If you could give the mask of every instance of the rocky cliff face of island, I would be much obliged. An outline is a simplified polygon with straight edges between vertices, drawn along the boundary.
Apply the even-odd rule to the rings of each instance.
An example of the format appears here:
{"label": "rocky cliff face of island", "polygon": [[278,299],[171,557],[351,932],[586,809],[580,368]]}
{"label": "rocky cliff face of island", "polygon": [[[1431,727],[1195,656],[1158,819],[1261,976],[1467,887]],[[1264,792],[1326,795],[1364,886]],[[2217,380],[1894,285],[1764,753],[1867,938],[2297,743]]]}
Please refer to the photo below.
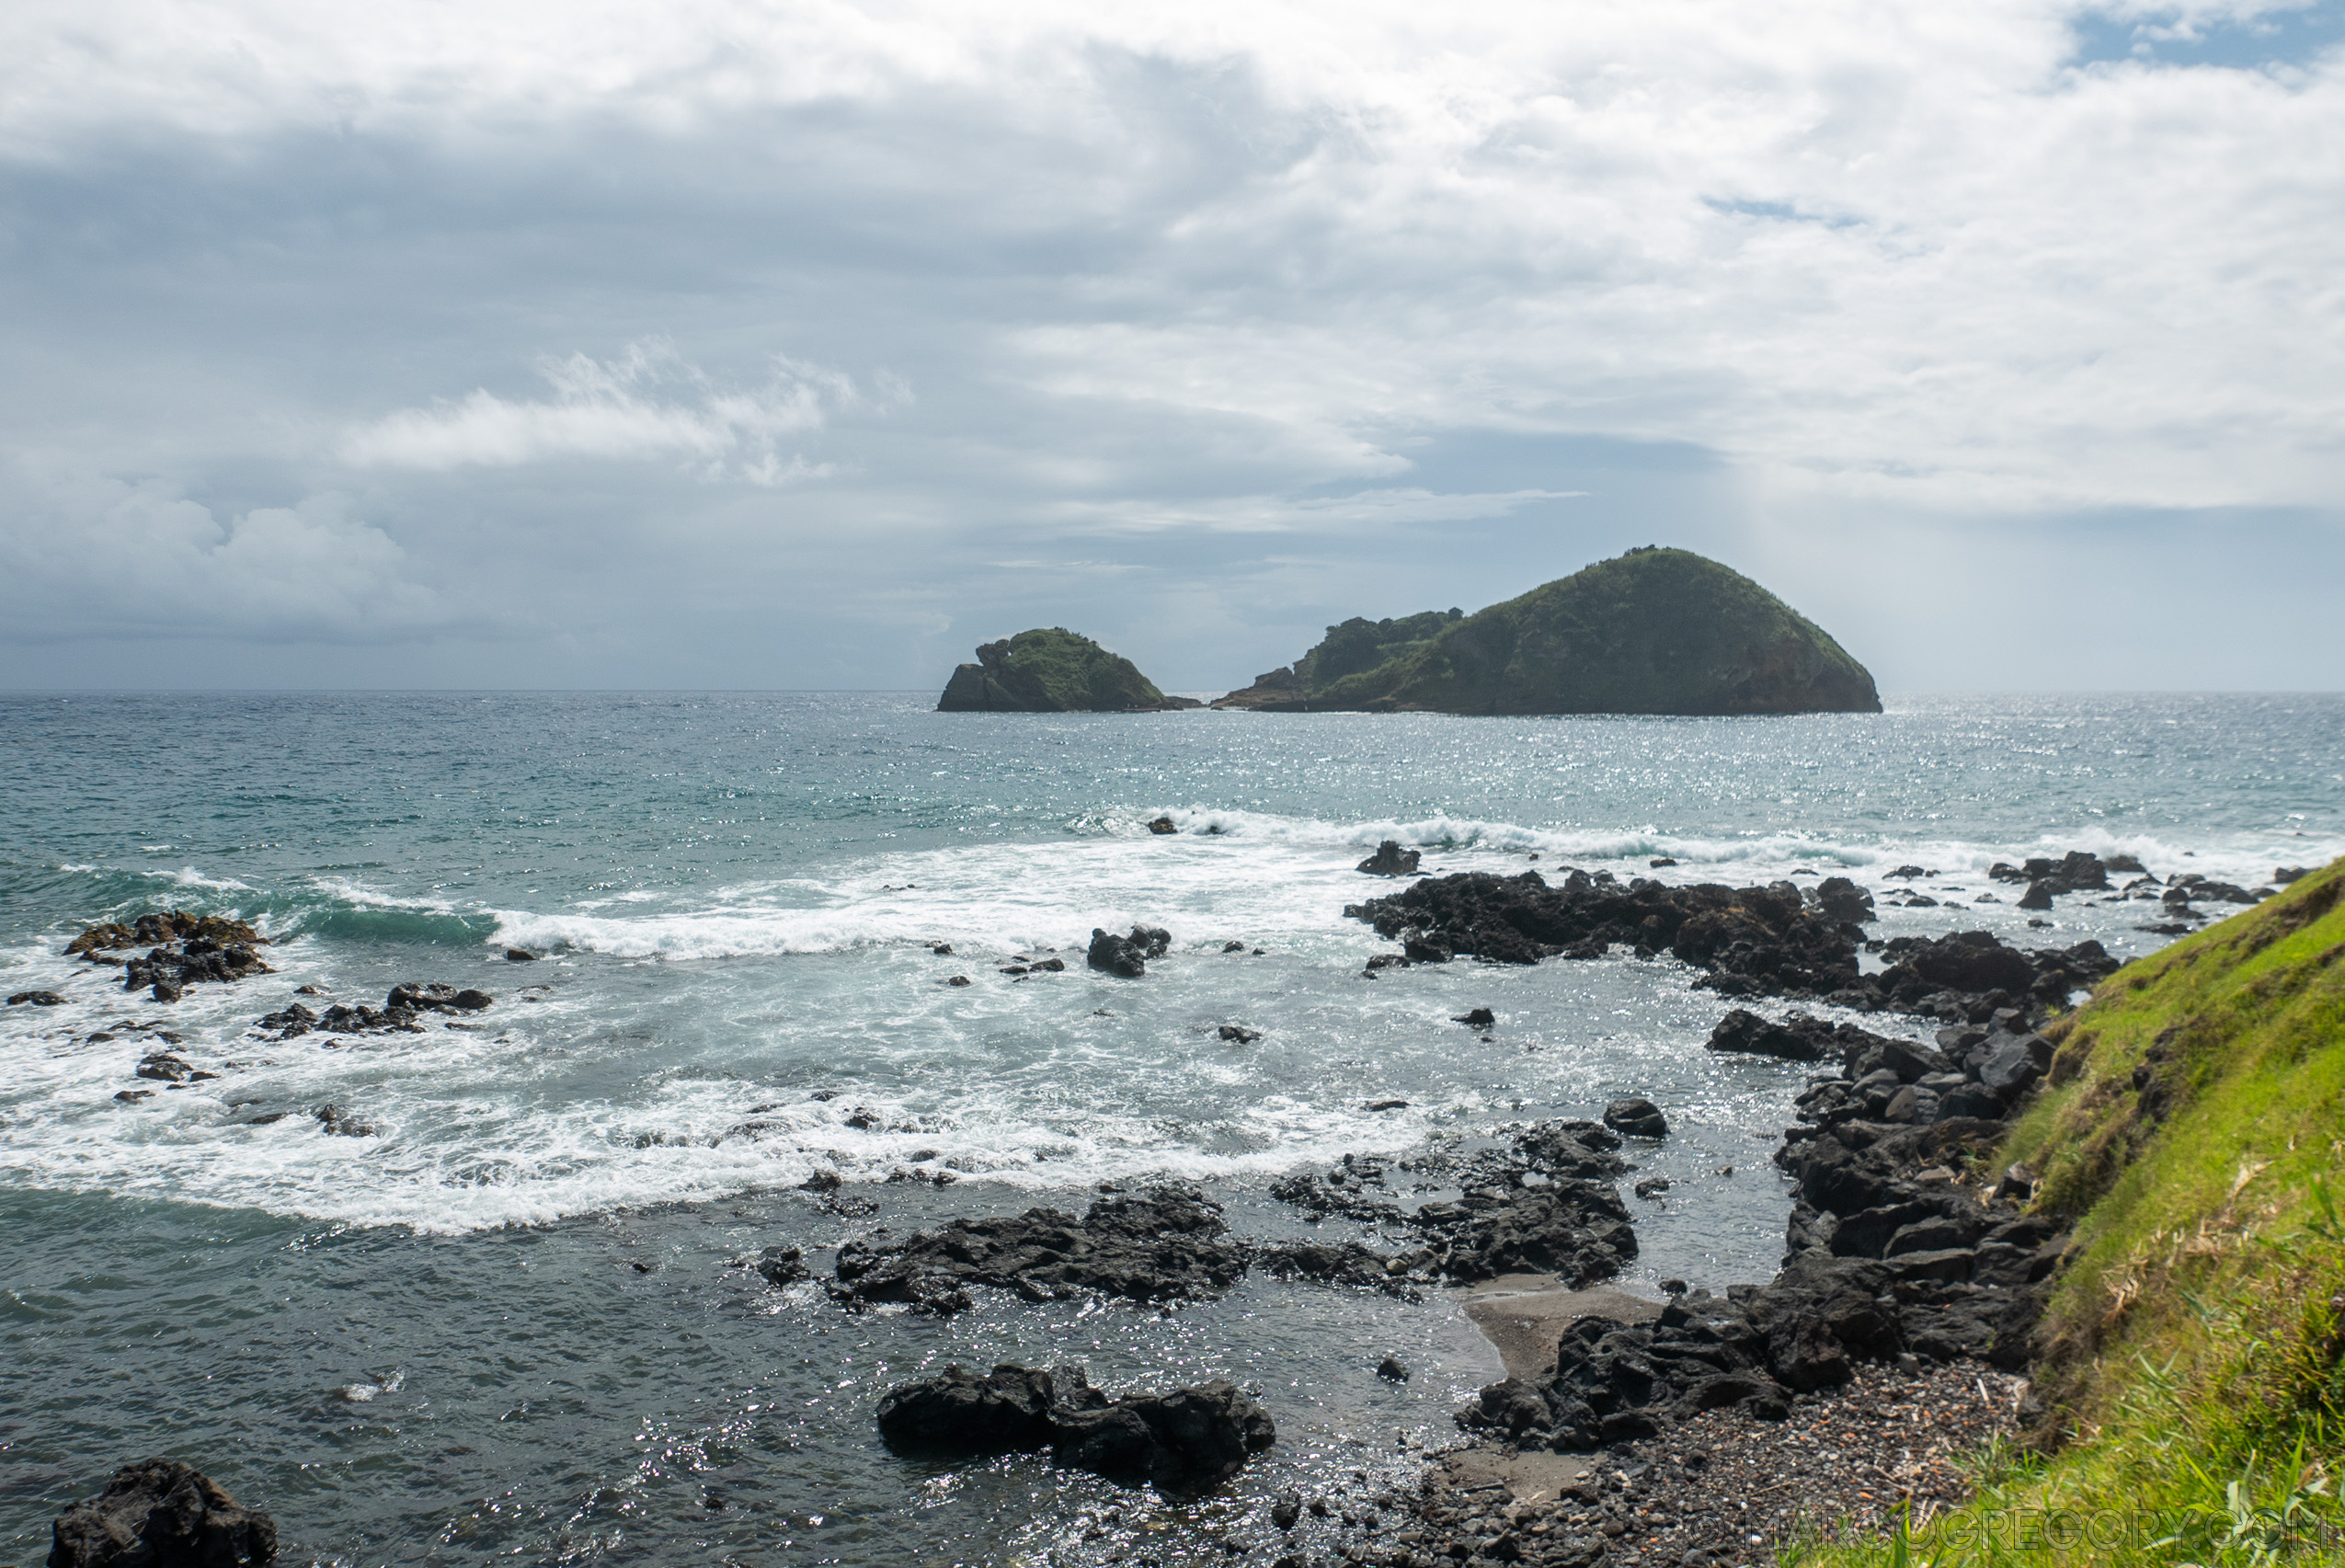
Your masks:
{"label": "rocky cliff face of island", "polygon": [[1347,621],[1292,667],[1270,672],[1213,705],[1263,711],[1396,711],[1517,715],[1604,713],[1721,715],[1881,711],[1871,675],[1826,634],[1764,588],[1731,569],[1685,550],[1647,547],[1595,566],[1470,616],[1438,611],[1385,622]]}
{"label": "rocky cliff face of island", "polygon": [[1108,651],[1092,640],[1061,628],[1036,628],[976,648],[978,663],[957,665],[940,699],[937,711],[1058,712],[1141,712],[1200,706],[1194,699],[1168,697],[1127,659]]}

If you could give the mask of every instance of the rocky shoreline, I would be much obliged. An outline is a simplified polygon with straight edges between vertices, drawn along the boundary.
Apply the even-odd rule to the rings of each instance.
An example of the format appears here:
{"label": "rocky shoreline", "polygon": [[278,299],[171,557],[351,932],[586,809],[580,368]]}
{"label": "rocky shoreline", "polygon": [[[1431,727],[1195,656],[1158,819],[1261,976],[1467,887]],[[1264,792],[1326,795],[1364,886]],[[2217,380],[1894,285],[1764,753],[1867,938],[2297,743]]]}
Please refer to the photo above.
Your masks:
{"label": "rocky shoreline", "polygon": [[[1796,1183],[1783,1267],[1771,1281],[1711,1290],[1672,1280],[1651,1314],[1617,1307],[1580,1313],[1457,1413],[1461,1447],[1431,1467],[1415,1496],[1381,1488],[1285,1496],[1226,1543],[1233,1558],[1262,1551],[1281,1568],[1337,1560],[1412,1568],[1462,1562],[1710,1564],[1768,1561],[1779,1545],[1832,1520],[1872,1529],[1896,1511],[1959,1501],[1962,1450],[2022,1431],[2037,1414],[2025,1383],[2034,1323],[2067,1242],[2061,1219],[2023,1212],[2033,1178],[1989,1159],[2033,1088],[2059,1072],[2057,1013],[2118,965],[2097,943],[2023,951],[1981,931],[1872,942],[1873,895],[1845,878],[1755,887],[1664,884],[1563,868],[1561,875],[1428,876],[1347,910],[1401,945],[1368,972],[1478,957],[1504,964],[1598,957],[1615,946],[1680,958],[1723,1001],[1772,1000],[1918,1021],[1928,1039],[1879,1033],[1849,1019],[1727,1008],[1707,1047],[1817,1065],[1774,1159]],[[1257,1241],[1232,1234],[1219,1205],[1189,1186],[1103,1193],[1081,1216],[1053,1207],[958,1219],[900,1238],[877,1230],[841,1244],[823,1288],[841,1310],[963,1313],[989,1290],[1024,1303],[1096,1296],[1164,1306],[1223,1296],[1250,1272],[1422,1299],[1504,1278],[1580,1290],[1615,1276],[1639,1250],[1619,1185],[1625,1139],[1667,1137],[1666,1110],[1630,1096],[1595,1120],[1541,1120],[1470,1153],[1434,1149],[1403,1160],[1361,1155],[1282,1178],[1270,1192],[1305,1220],[1365,1224],[1379,1241]],[[1270,1418],[1243,1390],[1216,1383],[1110,1398],[1076,1369],[1001,1366],[897,1387],[874,1413],[880,1436],[903,1452],[1051,1452],[1058,1463],[1182,1497],[1217,1486],[1276,1440]],[[171,911],[87,931],[66,949],[167,1003],[185,987],[274,972],[257,956],[267,941],[243,923]],[[497,1004],[486,990],[407,981],[375,1006],[292,1001],[252,1026],[267,1043],[452,1026]],[[2143,884],[2113,888],[2107,863],[2075,853],[2003,871],[2042,900],[2094,891],[2140,898]],[[1145,924],[1122,936],[1094,932],[1088,967],[1138,982],[1171,936]],[[174,1033],[130,1020],[158,1040],[136,1074],[167,1090],[219,1076],[178,1055]],[[2259,895],[2179,876],[2153,886],[2162,913]],[[814,1276],[802,1248],[784,1242],[739,1264],[778,1286]],[[55,1561],[109,1562],[103,1498],[69,1516],[97,1554]],[[372,1136],[366,1121],[329,1104],[310,1112],[328,1135]],[[1372,876],[1409,877],[1414,860],[1390,846],[1359,868]],[[147,1480],[201,1498],[218,1490],[191,1471]],[[53,992],[23,992],[12,1004],[53,1005]],[[1478,1030],[1495,1021],[1480,1009],[1458,1020]]]}

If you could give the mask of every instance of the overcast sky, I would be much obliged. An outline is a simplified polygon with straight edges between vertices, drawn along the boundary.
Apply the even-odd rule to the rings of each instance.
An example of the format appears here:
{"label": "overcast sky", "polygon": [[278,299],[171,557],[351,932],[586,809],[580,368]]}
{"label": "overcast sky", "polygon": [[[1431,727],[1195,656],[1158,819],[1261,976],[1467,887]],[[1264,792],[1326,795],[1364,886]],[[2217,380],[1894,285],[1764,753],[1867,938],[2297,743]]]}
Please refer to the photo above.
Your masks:
{"label": "overcast sky", "polygon": [[903,0],[899,3],[13,0],[0,17],[0,683],[12,687],[357,686],[934,688],[976,643],[1038,624],[1091,633],[1172,690],[1224,690],[1300,654],[1332,620],[1492,603],[1637,544],[1681,544],[1744,570],[1830,629],[1891,690],[2345,687],[2345,2],[2083,7],[2041,0],[1497,4]]}

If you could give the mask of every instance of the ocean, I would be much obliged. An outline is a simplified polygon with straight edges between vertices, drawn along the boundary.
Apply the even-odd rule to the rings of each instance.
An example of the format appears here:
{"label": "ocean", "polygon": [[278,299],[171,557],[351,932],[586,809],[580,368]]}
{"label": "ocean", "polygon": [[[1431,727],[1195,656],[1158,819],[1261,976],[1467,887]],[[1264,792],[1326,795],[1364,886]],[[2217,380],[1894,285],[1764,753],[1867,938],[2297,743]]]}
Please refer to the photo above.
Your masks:
{"label": "ocean", "polygon": [[[1222,1300],[1172,1309],[990,1299],[955,1318],[843,1310],[810,1281],[777,1288],[740,1264],[766,1246],[840,1241],[1172,1180],[1199,1184],[1245,1236],[1361,1233],[1338,1220],[1314,1230],[1266,1191],[1279,1175],[1341,1159],[1464,1148],[1631,1093],[1662,1104],[1673,1134],[1632,1157],[1673,1189],[1635,1207],[1642,1253],[1621,1287],[1766,1279],[1779,1259],[1789,1196],[1768,1158],[1809,1070],[1700,1048],[1727,1004],[1668,958],[1362,968],[1386,944],[1343,909],[1390,887],[1353,869],[1384,838],[1422,850],[1426,871],[1586,869],[1738,885],[1819,872],[1933,900],[1881,907],[1877,936],[1987,928],[2025,947],[2098,939],[2122,957],[2155,949],[2155,903],[2065,896],[2036,928],[1988,864],[2077,848],[2253,887],[2345,850],[2345,698],[2330,695],[1892,698],[1886,714],[1730,719],[1319,715],[938,715],[925,694],[429,694],[0,696],[0,990],[54,990],[64,1003],[0,1010],[0,1532],[11,1562],[39,1561],[52,1516],[132,1459],[182,1457],[278,1519],[287,1562],[1205,1562],[1256,1538],[1262,1499],[1335,1473],[1402,1488],[1498,1360],[1454,1307],[1255,1276]],[[1081,1360],[1115,1393],[1227,1376],[1260,1394],[1280,1443],[1220,1494],[1177,1505],[1019,1457],[956,1467],[890,1457],[872,1427],[880,1391],[948,1363]],[[238,916],[262,930],[274,972],[159,1003],[61,950],[86,923],[170,908]],[[495,1005],[416,1034],[263,1040],[253,1026],[308,986],[355,1003],[411,979],[486,990]],[[1085,969],[1090,933],[1161,925],[1172,948],[1130,981]],[[208,1080],[170,1086],[132,1076],[161,1030]],[[335,1137],[314,1113],[330,1104],[373,1136]],[[1387,1353],[1414,1368],[1405,1384],[1373,1375]]]}

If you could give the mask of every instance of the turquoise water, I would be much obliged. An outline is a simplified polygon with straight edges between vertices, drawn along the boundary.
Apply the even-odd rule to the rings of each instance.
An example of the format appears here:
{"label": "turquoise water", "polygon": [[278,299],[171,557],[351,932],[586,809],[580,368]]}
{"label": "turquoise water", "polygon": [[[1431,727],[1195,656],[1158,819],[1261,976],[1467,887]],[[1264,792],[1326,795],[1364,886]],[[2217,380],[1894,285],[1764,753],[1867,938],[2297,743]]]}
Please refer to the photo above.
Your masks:
{"label": "turquoise water", "polygon": [[[1359,971],[1381,943],[1341,909],[1375,889],[1351,866],[1384,836],[1421,846],[1437,870],[1573,865],[1695,881],[1930,867],[1938,908],[1882,910],[1881,935],[1989,927],[2020,940],[2148,950],[2143,906],[2065,900],[2038,932],[1981,875],[1991,861],[2082,847],[2246,884],[2334,857],[2345,834],[2345,700],[2328,696],[1923,699],[1876,715],[1762,720],[1460,719],[1403,715],[935,715],[920,695],[432,695],[0,698],[0,988],[59,990],[66,1005],[0,1013],[1,1542],[30,1561],[58,1505],[149,1449],[189,1457],[277,1513],[297,1561],[977,1562],[1207,1552],[1261,1490],[1336,1464],[1401,1476],[1495,1361],[1448,1310],[1268,1282],[1180,1314],[991,1305],[960,1320],[846,1317],[807,1287],[779,1292],[726,1264],[776,1240],[812,1244],[944,1214],[1079,1201],[1095,1185],[1173,1175],[1207,1183],[1250,1234],[1295,1227],[1260,1191],[1275,1174],[1348,1151],[1398,1152],[1651,1093],[1678,1129],[1644,1164],[1678,1184],[1665,1206],[1641,1205],[1638,1289],[1670,1273],[1719,1284],[1772,1270],[1786,1200],[1765,1158],[1801,1078],[1782,1064],[1708,1060],[1699,1047],[1722,1008],[1666,961]],[[1009,1352],[1084,1356],[1111,1387],[1225,1374],[1262,1386],[1286,1435],[1271,1462],[1201,1515],[1055,1478],[1031,1459],[946,1472],[890,1460],[871,1436],[869,1403],[910,1368]],[[88,921],[174,907],[238,914],[263,928],[277,973],[157,1005],[59,952]],[[363,1001],[408,979],[481,987],[499,999],[475,1025],[344,1043],[262,1041],[248,1027],[308,983]],[[1089,930],[1140,920],[1172,931],[1174,952],[1138,982],[1083,970]],[[118,1104],[159,1024],[213,1080]],[[875,1212],[841,1217],[794,1189],[828,1171]],[[376,1126],[374,1139],[326,1137],[308,1111],[330,1102]],[[1391,1348],[1423,1368],[1397,1390],[1365,1372]],[[1019,979],[999,971],[1049,949],[1072,967]],[[1474,1004],[1501,1015],[1490,1042],[1447,1021]],[[1220,1040],[1223,1022],[1264,1031],[1250,1047]]]}

